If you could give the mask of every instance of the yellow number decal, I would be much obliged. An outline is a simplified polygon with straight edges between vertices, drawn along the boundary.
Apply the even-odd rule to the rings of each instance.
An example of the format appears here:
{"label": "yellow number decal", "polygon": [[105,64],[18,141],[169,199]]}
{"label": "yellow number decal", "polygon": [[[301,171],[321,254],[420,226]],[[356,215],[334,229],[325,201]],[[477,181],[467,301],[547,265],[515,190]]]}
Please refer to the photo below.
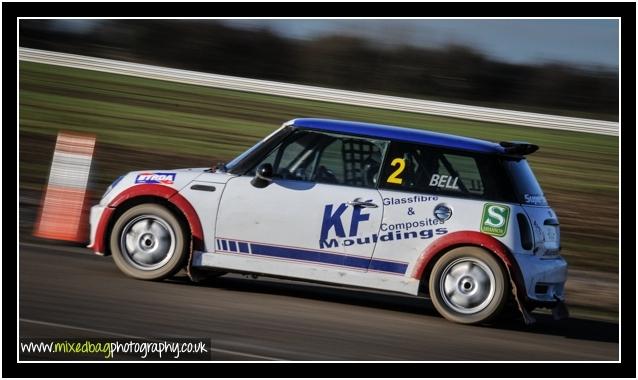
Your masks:
{"label": "yellow number decal", "polygon": [[389,183],[402,184],[402,179],[397,177],[404,171],[405,167],[405,160],[401,158],[397,158],[393,159],[390,165],[394,167],[398,165],[398,168],[388,177],[387,182]]}

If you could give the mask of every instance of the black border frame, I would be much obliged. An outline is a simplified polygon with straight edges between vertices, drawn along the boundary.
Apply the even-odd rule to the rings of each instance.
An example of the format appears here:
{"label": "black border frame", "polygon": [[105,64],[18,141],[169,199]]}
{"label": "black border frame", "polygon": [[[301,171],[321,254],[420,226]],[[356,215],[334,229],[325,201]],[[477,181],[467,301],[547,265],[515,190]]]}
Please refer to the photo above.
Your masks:
{"label": "black border frame", "polygon": [[[266,364],[228,363],[185,364],[89,363],[14,363],[13,341],[16,324],[12,317],[17,314],[13,294],[18,253],[12,254],[14,245],[10,238],[3,241],[4,288],[7,292],[3,300],[4,311],[3,331],[5,339],[2,376],[9,377],[82,377],[131,376],[142,372],[145,377],[209,377],[213,376],[236,377],[324,377],[339,376],[368,377],[582,377],[636,377],[635,346],[635,239],[635,216],[626,205],[632,203],[635,181],[635,116],[636,86],[635,69],[636,3],[380,3],[111,3],[33,3],[3,3],[3,38],[4,66],[3,77],[6,83],[11,83],[17,71],[17,62],[14,58],[17,37],[16,22],[18,17],[145,17],[195,17],[199,16],[222,17],[325,17],[330,16],[353,17],[503,17],[621,17],[621,49],[622,85],[621,110],[622,131],[621,150],[625,159],[623,163],[625,196],[624,239],[621,246],[623,265],[620,269],[622,281],[622,335],[621,363],[401,363],[331,363],[327,365],[299,363],[270,363]],[[12,144],[16,122],[10,109],[13,90],[4,92],[6,103],[4,136],[6,157],[14,151],[6,148]],[[4,160],[3,169],[5,174],[17,167],[12,158]],[[8,204],[16,200],[12,192],[5,189]],[[6,223],[4,233],[11,231]]]}

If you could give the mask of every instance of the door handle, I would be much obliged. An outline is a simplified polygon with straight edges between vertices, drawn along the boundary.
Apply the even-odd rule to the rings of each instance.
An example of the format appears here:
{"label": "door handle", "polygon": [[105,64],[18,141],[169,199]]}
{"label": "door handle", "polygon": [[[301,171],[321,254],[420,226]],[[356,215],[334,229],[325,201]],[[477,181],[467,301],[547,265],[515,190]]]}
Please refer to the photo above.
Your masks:
{"label": "door handle", "polygon": [[360,198],[356,198],[356,199],[347,202],[347,205],[354,206],[352,207],[371,208],[376,208],[379,206],[371,201],[364,201]]}

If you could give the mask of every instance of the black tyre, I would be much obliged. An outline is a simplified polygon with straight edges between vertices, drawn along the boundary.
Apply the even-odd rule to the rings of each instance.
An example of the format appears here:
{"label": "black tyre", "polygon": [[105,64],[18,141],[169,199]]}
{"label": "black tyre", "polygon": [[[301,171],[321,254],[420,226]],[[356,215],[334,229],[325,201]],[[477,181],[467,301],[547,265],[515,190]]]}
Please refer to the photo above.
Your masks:
{"label": "black tyre", "polygon": [[162,205],[149,203],[135,206],[124,212],[115,222],[110,237],[110,248],[115,262],[119,269],[127,275],[138,279],[149,280],[160,280],[171,276],[183,268],[186,262],[189,239],[180,222],[172,212]]}
{"label": "black tyre", "polygon": [[507,274],[498,259],[482,248],[467,246],[454,249],[443,255],[435,264],[430,275],[429,286],[430,296],[437,311],[446,319],[463,324],[473,324],[486,322],[498,315],[507,301]]}

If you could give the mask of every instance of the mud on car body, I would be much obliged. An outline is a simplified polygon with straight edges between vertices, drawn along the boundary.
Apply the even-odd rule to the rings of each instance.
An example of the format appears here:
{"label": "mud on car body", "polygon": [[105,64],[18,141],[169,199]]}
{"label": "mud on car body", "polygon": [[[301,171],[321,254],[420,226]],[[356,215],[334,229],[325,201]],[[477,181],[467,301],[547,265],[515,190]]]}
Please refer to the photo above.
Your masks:
{"label": "mud on car body", "polygon": [[449,320],[461,323],[480,323],[495,318],[509,302],[518,306],[526,318],[535,306],[565,310],[562,302],[567,266],[560,253],[560,230],[557,216],[549,206],[524,156],[539,148],[533,144],[514,142],[496,143],[438,133],[372,124],[320,119],[297,119],[290,121],[232,161],[215,169],[149,170],[129,173],[117,179],[91,211],[91,248],[98,254],[112,254],[118,267],[129,276],[150,280],[165,279],[185,267],[191,276],[232,272],[270,275],[326,283],[386,290],[415,295],[428,293],[437,311]]}

